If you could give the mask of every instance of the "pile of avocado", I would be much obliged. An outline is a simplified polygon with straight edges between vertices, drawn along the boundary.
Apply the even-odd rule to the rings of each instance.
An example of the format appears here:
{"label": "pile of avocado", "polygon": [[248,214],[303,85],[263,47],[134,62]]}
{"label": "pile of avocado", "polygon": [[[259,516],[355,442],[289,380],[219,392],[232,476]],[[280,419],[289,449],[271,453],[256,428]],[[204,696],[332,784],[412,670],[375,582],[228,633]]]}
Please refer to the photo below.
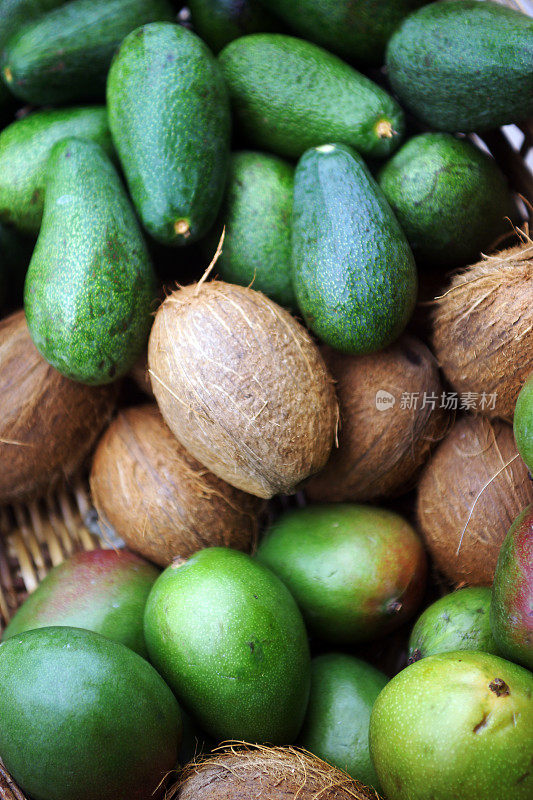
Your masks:
{"label": "pile of avocado", "polygon": [[[524,212],[499,166],[472,135],[533,117],[533,20],[521,12],[488,0],[190,0],[187,10],[169,0],[0,0],[0,308],[3,315],[23,304],[31,338],[45,360],[67,378],[93,387],[125,378],[145,351],[154,312],[165,291],[162,276],[199,278],[219,247],[214,271],[223,281],[253,287],[302,319],[318,342],[350,355],[374,354],[396,340],[412,319],[421,281],[467,265],[505,239]],[[526,606],[533,596],[533,506],[518,517],[502,548],[493,588],[463,588],[436,601],[434,587],[426,588],[426,556],[416,532],[394,511],[346,503],[286,510],[269,525],[253,555],[211,546],[160,570],[124,550],[78,555],[52,570],[11,620],[0,645],[0,760],[31,800],[149,800],[197,749],[232,739],[267,745],[300,745],[392,800],[526,800],[533,798],[533,634]],[[426,608],[409,634],[409,665],[399,672],[369,664],[374,644],[407,624],[423,603]],[[531,378],[520,396],[515,423],[517,444],[530,471],[533,467],[533,386]]]}

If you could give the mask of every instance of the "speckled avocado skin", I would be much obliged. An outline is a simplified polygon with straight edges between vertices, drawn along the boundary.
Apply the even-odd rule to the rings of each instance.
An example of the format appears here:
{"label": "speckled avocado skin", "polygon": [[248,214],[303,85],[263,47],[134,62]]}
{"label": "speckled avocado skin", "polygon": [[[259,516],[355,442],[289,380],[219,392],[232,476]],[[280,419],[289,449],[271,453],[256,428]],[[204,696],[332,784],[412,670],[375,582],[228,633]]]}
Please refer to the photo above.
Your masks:
{"label": "speckled avocado skin", "polygon": [[410,637],[408,656],[410,661],[415,661],[433,654],[463,650],[478,650],[490,653],[498,654],[498,649],[492,635],[489,618],[491,593],[490,587],[467,587],[442,597],[430,605],[421,615],[414,626]]}
{"label": "speckled avocado skin", "polygon": [[427,133],[412,138],[387,162],[378,175],[378,182],[406,235],[418,263],[433,267],[451,268],[473,262],[505,233],[511,230],[509,219],[516,216],[515,205],[505,177],[494,160],[479,150],[467,139],[459,139],[447,133]]}
{"label": "speckled avocado skin", "polygon": [[511,527],[501,548],[499,556],[492,589],[491,624],[494,637],[501,653],[505,657],[533,670],[533,505],[529,505],[517,518]]}
{"label": "speckled avocado skin", "polygon": [[293,742],[302,724],[308,699],[310,680],[310,660],[306,633],[302,617],[290,593],[274,574],[245,554],[226,548],[206,548],[181,564],[168,567],[157,580],[148,599],[145,615],[145,637],[151,660],[188,711],[203,729],[217,740],[236,739],[255,743],[287,744]]}
{"label": "speckled avocado skin", "polygon": [[404,127],[403,111],[386,91],[334,55],[312,43],[282,34],[256,34],[240,38],[229,44],[218,56],[229,91],[238,126],[252,144],[259,148],[284,156],[298,158],[306,149],[332,141],[342,142],[371,157],[385,157],[395,150],[402,138]]}
{"label": "speckled avocado skin", "polygon": [[260,0],[190,0],[187,4],[190,10],[194,30],[209,46],[216,54],[228,43],[241,36],[257,32],[276,31],[281,29],[281,22],[271,14]]}
{"label": "speckled avocado skin", "polygon": [[410,318],[416,300],[417,280],[414,259],[404,234],[384,196],[361,158],[348,147],[335,144],[311,149],[299,161],[295,175],[292,241],[293,284],[299,307],[309,327],[320,339],[341,352],[359,354],[376,351],[388,345],[398,337]]}
{"label": "speckled avocado skin", "polygon": [[0,133],[0,218],[26,233],[35,235],[39,232],[44,204],[44,188],[47,160],[54,145],[63,138],[74,137],[96,141],[111,156],[114,150],[108,126],[106,109],[102,106],[81,107],[38,111],[12,123]]}
{"label": "speckled avocado skin", "polygon": [[110,127],[135,206],[146,229],[157,240],[168,245],[186,244],[202,237],[214,222],[222,200],[229,163],[230,123],[229,102],[219,66],[208,48],[196,35],[182,27],[167,23],[155,23],[138,29],[126,38],[116,56],[109,74],[107,92]]}
{"label": "speckled avocado skin", "polygon": [[206,241],[206,257],[212,259],[224,225],[225,233],[222,252],[216,264],[217,271],[222,279],[228,282],[251,287],[262,292],[283,306],[294,308],[296,304],[291,275],[291,223],[294,176],[294,168],[286,161],[264,153],[246,151],[232,154],[227,189],[217,225]]}
{"label": "speckled avocado skin", "polygon": [[126,373],[135,362],[146,342],[151,322],[151,304],[156,295],[155,275],[135,216],[123,187],[113,166],[103,151],[96,143],[71,138],[59,142],[53,149],[48,162],[45,203],[42,226],[26,277],[24,303],[29,330],[35,344],[46,360],[67,377],[89,384],[108,383]]}
{"label": "speckled avocado skin", "polygon": [[370,724],[370,752],[385,795],[390,800],[452,800],[529,800],[533,794],[533,774],[531,770],[531,752],[533,741],[533,714],[532,710],[533,676],[528,670],[494,655],[480,652],[464,651],[430,656],[407,667],[389,682],[379,695],[373,707]]}
{"label": "speckled avocado skin", "polygon": [[380,791],[379,782],[371,761],[368,740],[370,716],[373,704],[387,682],[387,677],[369,664],[343,653],[331,653],[313,658],[310,699],[304,724],[297,743],[325,761],[345,771],[359,781]]}
{"label": "speckled avocado skin", "polygon": [[533,19],[518,11],[493,2],[479,2],[475,0],[451,0],[427,5],[405,19],[390,39],[386,54],[389,79],[402,104],[426,124],[438,130],[463,133],[495,127],[529,118],[533,112]]}
{"label": "speckled avocado skin", "polygon": [[519,452],[530,472],[533,474],[533,372],[522,388],[518,397],[515,408],[513,425],[515,438]]}
{"label": "speckled avocado skin", "polygon": [[140,25],[157,20],[173,20],[174,12],[167,0],[73,0],[24,25],[9,41],[4,52],[2,76],[11,92],[27,102],[39,105],[77,101],[87,98],[101,98],[105,95],[106,76],[115,50],[126,35]]}
{"label": "speckled avocado skin", "polygon": [[265,6],[278,14],[299,35],[328,49],[349,61],[354,61],[381,66],[386,43],[399,22],[409,13],[423,5],[426,0],[345,0],[262,0]]}
{"label": "speckled avocado skin", "polygon": [[180,710],[172,692],[150,664],[128,648],[91,631],[67,627],[51,627],[25,632],[0,644],[0,752],[6,767],[27,796],[40,800],[144,800],[151,797],[167,773],[175,768],[181,733]]}

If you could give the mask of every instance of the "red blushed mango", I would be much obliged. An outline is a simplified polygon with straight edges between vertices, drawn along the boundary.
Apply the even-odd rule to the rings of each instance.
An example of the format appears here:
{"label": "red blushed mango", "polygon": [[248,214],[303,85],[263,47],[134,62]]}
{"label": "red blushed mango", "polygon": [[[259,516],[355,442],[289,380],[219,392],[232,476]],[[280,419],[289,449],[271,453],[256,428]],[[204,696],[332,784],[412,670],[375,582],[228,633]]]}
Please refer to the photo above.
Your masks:
{"label": "red blushed mango", "polygon": [[143,616],[147,598],[152,586],[159,574],[159,569],[128,551],[96,550],[90,552],[78,553],[53,569],[19,609],[4,632],[4,640],[28,630],[53,626],[65,626],[88,629],[121,643],[143,656],[147,656],[143,630]]}
{"label": "red blushed mango", "polygon": [[282,515],[266,534],[257,551],[257,559],[274,571],[288,587],[299,605],[311,633],[323,640],[338,644],[348,644],[368,640],[386,633],[402,624],[418,607],[425,585],[426,562],[423,547],[413,528],[400,516],[388,510],[361,505],[340,503],[305,507]]}
{"label": "red blushed mango", "polygon": [[508,532],[500,551],[492,589],[491,614],[490,620],[494,638],[502,655],[533,670],[533,503],[518,516]]}

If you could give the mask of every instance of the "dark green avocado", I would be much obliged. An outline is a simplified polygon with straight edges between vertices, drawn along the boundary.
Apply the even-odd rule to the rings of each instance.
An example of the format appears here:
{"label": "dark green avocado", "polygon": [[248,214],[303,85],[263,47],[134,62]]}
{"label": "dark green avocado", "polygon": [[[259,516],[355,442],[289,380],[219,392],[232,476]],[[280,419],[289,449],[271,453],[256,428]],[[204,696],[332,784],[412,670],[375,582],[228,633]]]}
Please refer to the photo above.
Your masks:
{"label": "dark green avocado", "polygon": [[382,349],[398,337],[409,320],[415,304],[417,285],[415,263],[405,235],[381,191],[360,156],[344,145],[328,144],[307,151],[298,163],[295,175],[292,240],[293,283],[299,307],[309,327],[323,341],[335,349],[345,353],[362,354]]}
{"label": "dark green avocado", "polygon": [[67,377],[88,384],[108,383],[125,374],[136,361],[146,342],[151,322],[151,304],[157,293],[154,272],[134,213],[124,189],[113,166],[101,148],[93,142],[70,138],[56,144],[48,162],[44,212],[42,226],[26,277],[24,303],[28,326],[34,343],[46,360]]}
{"label": "dark green avocado", "polygon": [[450,0],[446,2],[435,2],[425,6],[404,20],[389,41],[386,56],[389,79],[402,104],[424,123],[438,130],[464,133],[496,127],[526,119],[533,115],[533,19],[517,10],[488,0]]}
{"label": "dark green avocado", "polygon": [[216,54],[231,41],[244,35],[260,32],[275,31],[280,30],[282,24],[264,6],[259,0],[188,0],[187,4],[190,10],[194,30],[209,46]]}
{"label": "dark green avocado", "polygon": [[168,23],[156,23],[137,29],[124,40],[110,70],[107,91],[109,122],[114,141],[136,209],[146,230],[159,242],[169,245],[182,245],[200,239],[213,224],[221,204],[229,165],[230,123],[229,101],[219,66],[206,45],[193,33],[180,26]]}

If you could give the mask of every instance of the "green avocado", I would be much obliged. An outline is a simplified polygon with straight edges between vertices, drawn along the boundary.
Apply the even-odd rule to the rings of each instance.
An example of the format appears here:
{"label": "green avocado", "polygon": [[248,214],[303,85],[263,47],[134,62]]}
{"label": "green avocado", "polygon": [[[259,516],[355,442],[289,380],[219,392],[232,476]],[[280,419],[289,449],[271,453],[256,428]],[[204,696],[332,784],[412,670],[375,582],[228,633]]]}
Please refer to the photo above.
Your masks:
{"label": "green avocado", "polygon": [[66,627],[50,627],[23,633],[0,644],[0,758],[24,792],[36,800],[148,800],[169,771],[174,770],[181,734],[180,710],[172,692],[149,663],[128,648],[90,631]]}
{"label": "green avocado", "polygon": [[258,32],[275,31],[280,30],[280,23],[262,4],[259,0],[188,0],[187,4],[190,10],[194,30],[208,45],[214,53],[218,53],[224,46],[235,39],[247,34]]}
{"label": "green avocado", "polygon": [[417,279],[414,259],[404,234],[384,196],[360,156],[344,145],[330,144],[311,149],[299,161],[295,175],[292,238],[292,267],[293,283],[299,307],[308,325],[317,336],[336,350],[351,354],[363,354],[384,348],[398,337],[410,318],[416,301]]}
{"label": "green avocado", "polygon": [[113,62],[109,75],[107,92],[110,127],[134,204],[147,231],[159,242],[170,245],[190,243],[204,235],[214,222],[222,200],[229,165],[230,123],[229,102],[219,66],[207,47],[196,35],[182,27],[167,23],[156,23],[137,29],[125,39]]}
{"label": "green avocado", "polygon": [[94,142],[70,138],[55,144],[48,162],[44,213],[40,234],[25,278],[24,305],[30,334],[37,348],[48,362],[66,377],[92,385],[108,383],[128,372],[139,356],[147,340],[151,322],[151,305],[157,292],[154,272],[135,215],[114,168],[102,149]]}
{"label": "green avocado", "polygon": [[414,626],[409,641],[408,662],[416,661],[427,656],[445,652],[464,650],[477,650],[495,654],[499,653],[491,631],[489,618],[491,590],[485,587],[469,587],[458,590],[439,599],[430,605],[421,615]]}
{"label": "green avocado", "polygon": [[311,691],[306,717],[298,740],[298,744],[325,761],[343,770],[355,779],[380,791],[378,779],[371,761],[368,741],[370,717],[374,702],[387,682],[387,677],[369,664],[346,654],[333,653],[316,657],[311,663]]}
{"label": "green avocado", "polygon": [[145,614],[145,637],[151,660],[196,722],[216,740],[235,739],[256,743],[289,744],[296,738],[304,718],[310,687],[310,658],[304,623],[292,596],[272,572],[245,554],[228,548],[206,548],[185,561],[168,567],[157,580],[148,599]]}
{"label": "green avocado", "polygon": [[293,308],[296,304],[291,277],[291,223],[294,176],[294,168],[287,162],[274,156],[256,152],[240,152],[232,155],[227,189],[216,229],[206,240],[204,249],[209,259],[213,257],[224,225],[225,235],[221,254],[216,263],[216,270],[224,281],[245,286],[251,286],[256,290],[262,292],[281,305]]}
{"label": "green avocado", "polygon": [[473,0],[449,0],[428,4],[405,19],[390,39],[387,49],[386,58],[389,79],[402,104],[424,123],[438,130],[464,133],[497,127],[533,116],[533,19],[517,10],[494,2]]}
{"label": "green avocado", "polygon": [[513,425],[515,438],[518,450],[530,473],[533,474],[533,373],[531,373],[519,394],[515,407]]}
{"label": "green avocado", "polygon": [[266,532],[257,550],[256,559],[280,577],[296,599],[311,633],[320,639],[338,644],[351,644],[372,639],[390,632],[411,616],[418,606],[424,590],[426,566],[423,546],[413,528],[399,515],[389,510],[347,503],[336,503],[305,507],[282,514]]}
{"label": "green avocado", "polygon": [[531,767],[533,736],[533,676],[531,672],[494,655],[481,652],[463,651],[429,656],[405,668],[386,685],[375,702],[370,720],[370,753],[385,796],[390,800],[507,800],[529,800],[533,795],[533,774]]}
{"label": "green avocado", "polygon": [[382,88],[331,53],[309,42],[282,34],[254,34],[237,39],[224,48],[219,59],[229,91],[238,129],[257,147],[282,156],[298,158],[306,149],[332,141],[342,142],[371,157],[385,157],[395,150],[402,138],[404,127],[404,114],[394,99]]}
{"label": "green avocado", "polygon": [[140,25],[159,20],[173,20],[176,15],[167,0],[73,0],[25,24],[9,40],[4,51],[2,77],[11,92],[26,102],[38,105],[72,102],[87,98],[101,98],[105,95],[106,76],[115,50],[126,35]]}
{"label": "green avocado", "polygon": [[102,106],[83,107],[37,111],[11,124],[0,133],[0,218],[26,233],[36,236],[39,232],[44,204],[44,187],[47,161],[53,146],[61,140],[72,136],[95,141],[111,156],[114,151],[108,126],[106,109]]}
{"label": "green avocado", "polygon": [[385,46],[389,38],[401,20],[407,15],[424,4],[428,0],[355,0],[284,0],[262,0],[265,7],[279,15],[295,32],[303,38],[314,42],[348,60],[379,66],[383,63]]}
{"label": "green avocado", "polygon": [[501,654],[507,658],[533,670],[533,503],[518,516],[509,530],[500,550],[492,588],[492,598],[490,618],[493,635]]}
{"label": "green avocado", "polygon": [[[0,52],[2,52],[11,36],[15,34],[21,26],[27,23],[31,20],[52,9],[64,4],[68,0],[1,0],[0,5]],[[4,105],[9,99],[11,95],[4,83],[0,81],[0,106]]]}
{"label": "green avocado", "polygon": [[3,634],[4,640],[28,630],[54,626],[64,626],[88,629],[121,643],[147,658],[143,627],[144,609],[150,590],[159,573],[157,568],[135,555],[125,550],[95,550],[76,554],[51,570],[37,588],[25,601],[15,614]]}
{"label": "green avocado", "polygon": [[406,235],[417,262],[436,268],[451,268],[473,262],[505,233],[511,230],[510,219],[515,219],[516,207],[505,177],[494,160],[465,139],[459,139],[447,133],[426,133],[412,138],[387,162],[378,175],[378,182]]}

